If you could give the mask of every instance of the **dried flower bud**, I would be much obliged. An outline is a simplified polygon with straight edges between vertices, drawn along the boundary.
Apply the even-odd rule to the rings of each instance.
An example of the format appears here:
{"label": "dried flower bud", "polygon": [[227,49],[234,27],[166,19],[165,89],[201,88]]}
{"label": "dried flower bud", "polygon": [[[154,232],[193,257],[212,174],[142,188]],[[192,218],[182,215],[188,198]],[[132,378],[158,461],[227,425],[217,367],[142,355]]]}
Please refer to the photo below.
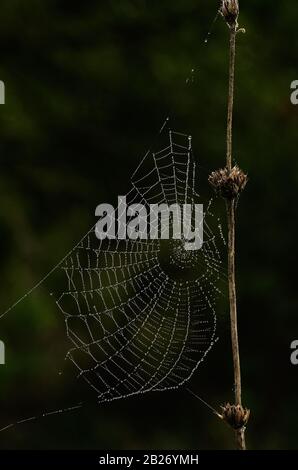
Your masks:
{"label": "dried flower bud", "polygon": [[229,26],[233,26],[237,24],[237,20],[239,15],[239,5],[238,0],[222,0],[222,3],[220,11],[222,15],[225,19],[227,23]]}
{"label": "dried flower bud", "polygon": [[248,179],[247,175],[237,166],[234,166],[230,171],[227,167],[213,172],[209,177],[209,182],[217,194],[221,196],[226,199],[231,200],[237,198],[244,189],[247,183]]}
{"label": "dried flower bud", "polygon": [[250,416],[250,410],[246,408],[244,408],[240,405],[232,405],[228,403],[226,405],[222,407],[222,413],[221,418],[229,424],[232,428],[236,430],[244,428],[247,424]]}

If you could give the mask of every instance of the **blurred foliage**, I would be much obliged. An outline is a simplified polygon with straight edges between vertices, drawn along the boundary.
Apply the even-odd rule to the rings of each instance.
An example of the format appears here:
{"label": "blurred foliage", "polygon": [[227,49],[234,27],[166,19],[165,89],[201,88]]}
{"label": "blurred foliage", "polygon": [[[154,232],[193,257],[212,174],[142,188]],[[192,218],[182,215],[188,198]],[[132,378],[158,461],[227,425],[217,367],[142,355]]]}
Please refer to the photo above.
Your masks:
{"label": "blurred foliage", "polygon": [[[155,136],[165,117],[171,115],[179,130],[191,133],[200,170],[198,183],[203,185],[210,171],[224,164],[228,45],[228,32],[223,20],[217,20],[207,46],[204,41],[219,2],[207,0],[162,1],[152,0],[116,0],[77,2],[62,0],[1,0],[0,77],[6,84],[6,105],[0,107],[1,189],[1,311],[5,309],[49,271],[94,222],[94,209],[99,202],[112,202],[128,189],[129,177]],[[248,433],[249,448],[297,448],[298,436],[295,410],[298,380],[298,372],[290,363],[290,342],[298,336],[296,271],[295,258],[298,221],[295,206],[298,179],[297,138],[297,110],[290,102],[290,83],[297,78],[297,1],[250,0],[241,3],[241,24],[248,32],[238,38],[235,126],[235,159],[250,176],[250,182],[239,206],[237,263],[239,294],[240,335],[245,403],[253,410]],[[86,395],[87,405],[80,411],[40,420],[0,434],[0,448],[230,448],[233,444],[232,433],[185,391],[146,395],[113,403],[107,406],[97,406],[94,397],[72,379],[72,374],[60,376],[67,347],[63,320],[48,292],[57,290],[61,281],[57,274],[0,321],[0,336],[7,346],[7,365],[0,368],[1,426],[33,414],[74,404]],[[190,387],[216,407],[232,398],[232,378],[228,312],[226,303],[218,311],[220,341],[193,379]],[[185,83],[194,68],[193,79]]]}

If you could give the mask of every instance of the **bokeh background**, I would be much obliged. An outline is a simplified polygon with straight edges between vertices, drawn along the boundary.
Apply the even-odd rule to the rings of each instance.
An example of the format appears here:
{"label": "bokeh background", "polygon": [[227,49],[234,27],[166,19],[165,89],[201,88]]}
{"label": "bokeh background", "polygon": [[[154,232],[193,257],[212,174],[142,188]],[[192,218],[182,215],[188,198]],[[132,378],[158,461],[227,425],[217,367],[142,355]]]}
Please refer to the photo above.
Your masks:
{"label": "bokeh background", "polygon": [[[120,0],[74,2],[59,0],[1,0],[0,77],[6,84],[6,104],[0,107],[0,157],[1,311],[5,310],[45,275],[94,223],[94,209],[101,202],[113,202],[129,188],[129,178],[155,137],[166,116],[171,116],[179,130],[192,134],[195,153],[200,170],[198,182],[212,195],[205,182],[210,171],[223,165],[225,153],[225,135],[228,50],[228,30],[221,18],[215,23],[208,44],[203,43],[218,8],[218,0]],[[290,343],[298,338],[297,301],[297,196],[298,174],[297,141],[298,108],[290,103],[290,83],[298,78],[297,1],[242,0],[240,22],[247,32],[238,39],[234,158],[249,175],[250,181],[239,206],[237,236],[237,260],[240,340],[245,404],[253,411],[247,435],[249,449],[298,449],[297,405],[298,367],[290,364]],[[66,367],[64,357],[68,348],[62,316],[49,293],[59,289],[59,272],[55,274],[0,321],[0,337],[6,344],[7,365],[0,367],[0,428],[21,418],[85,401],[86,405],[81,410],[35,421],[0,433],[0,448],[5,449],[140,449],[227,449],[233,447],[233,436],[229,429],[185,390],[165,393],[155,393],[98,406],[94,396],[70,374],[58,374]],[[226,299],[218,307],[219,341],[190,383],[191,388],[216,408],[233,397],[228,309]]]}

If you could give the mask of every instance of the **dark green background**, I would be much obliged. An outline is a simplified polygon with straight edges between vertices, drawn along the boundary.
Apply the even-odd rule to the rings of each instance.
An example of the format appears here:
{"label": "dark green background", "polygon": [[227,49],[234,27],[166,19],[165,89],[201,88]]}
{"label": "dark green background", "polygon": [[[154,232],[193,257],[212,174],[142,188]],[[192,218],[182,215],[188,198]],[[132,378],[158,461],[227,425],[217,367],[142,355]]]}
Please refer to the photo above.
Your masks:
{"label": "dark green background", "polygon": [[[1,307],[3,311],[48,272],[94,223],[94,209],[100,202],[112,202],[129,188],[129,177],[152,142],[165,117],[170,115],[179,130],[192,134],[195,153],[200,169],[199,181],[210,196],[205,182],[210,171],[224,164],[228,49],[228,29],[221,18],[216,22],[208,46],[203,43],[219,3],[215,0],[115,0],[75,2],[59,0],[1,0],[0,77],[6,84],[6,105],[0,107],[0,159]],[[290,343],[298,337],[297,302],[297,191],[298,179],[297,136],[298,108],[290,104],[290,83],[298,77],[298,9],[296,1],[242,0],[240,23],[248,32],[238,38],[234,158],[249,175],[250,181],[239,207],[237,264],[239,293],[240,339],[245,404],[253,411],[247,435],[249,448],[270,449],[298,448],[297,400],[298,368],[290,365]],[[55,273],[47,282],[0,321],[0,338],[6,343],[7,366],[0,366],[0,427],[22,418],[86,400],[88,404],[80,411],[35,421],[0,434],[0,448],[174,448],[225,449],[233,446],[232,432],[186,391],[155,393],[98,406],[93,395],[68,375],[59,375],[67,348],[63,318],[49,293],[60,286],[59,273]],[[228,310],[225,302],[218,306],[220,340],[190,383],[190,387],[215,407],[233,399]],[[191,69],[195,69],[192,79],[186,85]]]}

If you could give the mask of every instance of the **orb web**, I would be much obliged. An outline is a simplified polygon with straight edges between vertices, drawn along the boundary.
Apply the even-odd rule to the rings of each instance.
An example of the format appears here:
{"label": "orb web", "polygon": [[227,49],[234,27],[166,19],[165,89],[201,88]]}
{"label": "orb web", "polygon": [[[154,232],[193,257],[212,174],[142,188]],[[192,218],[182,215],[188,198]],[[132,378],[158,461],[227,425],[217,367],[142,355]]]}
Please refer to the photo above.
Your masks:
{"label": "orb web", "polygon": [[[66,275],[67,287],[57,298],[57,304],[64,316],[67,336],[71,345],[66,357],[74,364],[78,377],[84,379],[95,391],[100,403],[152,391],[162,391],[179,387],[189,380],[213,346],[216,339],[216,323],[215,304],[219,291],[219,283],[222,273],[222,258],[218,247],[222,237],[212,227],[214,223],[210,200],[204,207],[204,240],[201,250],[185,250],[185,239],[177,240],[113,239],[97,240],[93,228],[65,260],[61,266]],[[171,130],[164,134],[161,150],[147,154],[131,178],[131,188],[126,197],[127,205],[139,203],[149,208],[150,204],[188,204],[203,203],[195,190],[196,166],[193,158],[191,137]]]}

